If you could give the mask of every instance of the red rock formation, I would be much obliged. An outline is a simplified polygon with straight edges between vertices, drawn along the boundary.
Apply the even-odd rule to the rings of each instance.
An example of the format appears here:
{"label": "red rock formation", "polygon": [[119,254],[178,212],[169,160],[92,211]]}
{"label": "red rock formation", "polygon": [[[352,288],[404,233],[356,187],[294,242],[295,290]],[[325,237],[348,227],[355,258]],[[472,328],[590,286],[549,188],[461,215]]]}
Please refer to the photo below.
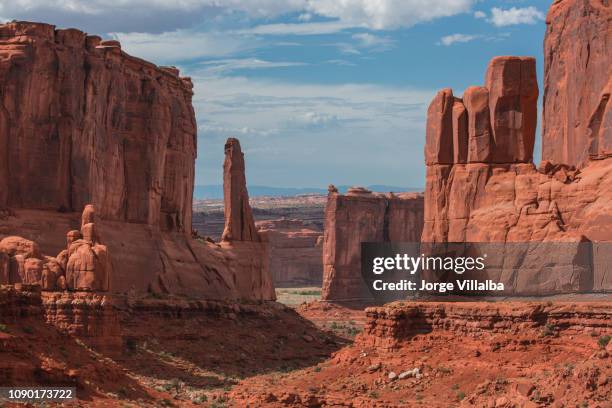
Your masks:
{"label": "red rock formation", "polygon": [[[189,78],[179,78],[177,68],[157,66],[124,53],[118,41],[105,41],[76,30],[56,30],[54,26],[37,23],[15,22],[0,26],[0,212],[0,239],[17,235],[38,243],[43,253],[59,253],[55,263],[44,262],[41,271],[38,263],[21,254],[12,256],[11,267],[19,277],[30,276],[49,289],[59,266],[71,272],[56,279],[58,289],[73,288],[108,289],[113,292],[145,292],[170,293],[217,299],[274,299],[274,291],[269,274],[266,247],[248,232],[231,238],[251,241],[233,241],[232,246],[191,240],[192,197],[196,148],[196,122],[191,102],[192,84]],[[107,258],[99,237],[111,255],[112,273],[100,278],[93,270],[99,270]],[[6,280],[6,255],[0,255],[0,279]],[[230,202],[244,202],[245,194],[228,191]],[[92,224],[93,210],[85,207],[89,202],[95,206],[96,223]],[[232,214],[232,223],[242,220]],[[238,165],[233,174],[239,180]],[[245,164],[240,156],[242,172]]]}
{"label": "red rock formation", "polygon": [[495,57],[490,61],[486,74],[485,86],[488,91],[490,118],[494,146],[491,161],[496,163],[532,162],[537,118],[537,100],[539,91],[536,78],[535,59],[530,57]]}
{"label": "red rock formation", "polygon": [[54,326],[62,332],[86,341],[90,345],[102,350],[114,352],[120,351],[123,343],[120,331],[118,310],[113,303],[113,298],[93,293],[64,293],[52,292],[42,294],[42,307],[46,323]]}
{"label": "red rock formation", "polygon": [[[489,93],[487,88],[483,87],[470,87],[465,90],[463,97],[463,101],[468,114],[468,147],[467,162],[472,163],[486,163],[491,161],[491,149],[493,141],[491,131],[489,107]],[[455,163],[465,163],[456,159]]]}
{"label": "red rock formation", "polygon": [[453,163],[454,150],[453,141],[453,108],[455,101],[453,95],[452,90],[447,88],[439,91],[428,108],[427,117],[425,155],[427,164],[446,164]]}
{"label": "red rock formation", "polygon": [[281,219],[277,220],[257,221],[256,226],[263,241],[268,243],[269,253],[270,271],[275,287],[290,287],[316,285],[320,285],[322,281],[323,266],[322,261],[322,251],[323,233],[306,227],[301,220],[293,219]]}
{"label": "red rock formation", "polygon": [[[609,37],[610,8],[586,2],[557,2],[551,9],[548,28],[545,103],[554,110],[545,112],[544,157],[567,160],[567,164],[543,162],[538,170],[531,162],[535,137],[537,88],[534,59],[524,57],[497,57],[492,60],[486,73],[486,87],[469,87],[463,99],[468,115],[468,163],[432,161],[431,157],[447,156],[447,152],[441,140],[429,137],[447,124],[446,118],[439,115],[429,116],[425,158],[427,169],[423,242],[575,242],[612,242],[612,158],[604,159],[605,154],[597,153],[597,161],[585,162],[587,156],[573,154],[592,144],[588,132],[576,130],[562,137],[553,136],[553,132],[561,132],[564,117],[578,125],[576,113],[591,103],[590,96],[580,103],[575,99],[580,93],[575,85],[591,75],[591,65],[603,69],[607,80],[611,58],[608,50],[594,49],[587,64],[559,64],[551,67],[551,59],[556,60],[556,53],[576,42],[576,35],[592,20],[602,24],[600,32]],[[592,250],[592,265],[579,273],[561,257],[580,253],[582,246],[567,244],[568,254],[550,254],[550,259],[559,258],[553,274],[543,261],[538,265],[522,265],[519,258],[508,255],[495,266],[507,270],[496,276],[520,293],[538,294],[590,290],[602,291],[612,289],[612,271],[609,267],[611,254],[609,246],[593,244]],[[440,103],[440,92],[431,103],[430,111],[436,111]],[[463,126],[457,121],[452,121],[454,134],[460,133]],[[573,67],[568,77],[562,80],[560,74],[566,67]],[[608,126],[603,115],[599,121],[604,135]],[[556,15],[573,16],[576,21],[568,22]],[[588,37],[585,42],[593,41],[601,47],[600,40]],[[582,164],[580,171],[572,168],[570,164]],[[452,91],[445,89],[441,93],[451,95]],[[587,9],[594,15],[582,13]]]}
{"label": "red rock formation", "polygon": [[546,19],[547,27],[544,45],[545,83],[544,97],[542,157],[554,163],[583,167],[588,164],[588,158],[599,159],[612,156],[612,107],[609,101],[612,90],[612,46],[612,8],[608,2],[592,0],[580,1],[564,1],[555,1],[550,8]]}
{"label": "red rock formation", "polygon": [[366,309],[367,321],[363,334],[358,340],[358,344],[368,347],[379,347],[383,349],[396,349],[403,342],[417,335],[444,330],[456,332],[460,336],[489,333],[513,333],[530,331],[538,333],[545,329],[577,334],[587,331],[606,333],[612,328],[610,305],[604,302],[596,303],[583,302],[573,303],[558,302],[554,305],[545,306],[539,303],[500,303],[493,307],[490,303],[476,302],[441,303],[431,302],[412,302],[408,304],[395,302],[381,307],[371,307]]}
{"label": "red rock formation", "polygon": [[225,145],[224,178],[225,227],[222,236],[222,241],[251,241],[258,242],[259,240],[252,213],[250,206],[246,182],[244,157],[238,140],[233,138],[229,138]]}
{"label": "red rock formation", "polygon": [[192,196],[194,173],[193,167],[196,151],[196,124],[191,104],[192,84],[188,78],[179,78],[173,70],[163,69],[123,53],[117,41],[104,41],[76,30],[57,30],[51,25],[36,23],[16,22],[0,26],[0,87],[3,91],[0,120],[0,207],[7,207],[70,211],[81,211],[87,202],[95,204],[102,219],[141,223],[169,231],[190,232]]}
{"label": "red rock formation", "polygon": [[325,214],[325,230],[323,246],[323,287],[322,296],[323,300],[342,301],[370,299],[370,295],[361,277],[361,242],[419,242],[423,226],[423,195],[418,193],[382,194],[374,193],[362,188],[350,188],[346,195],[339,194],[335,188],[330,188]]}
{"label": "red rock formation", "polygon": [[82,216],[83,224],[81,231],[69,231],[67,235],[67,249],[62,250],[57,257],[43,256],[40,251],[37,243],[20,237],[12,236],[0,240],[0,283],[7,284],[15,284],[40,285],[42,289],[48,291],[70,289],[104,291],[108,290],[111,265],[106,246],[100,244],[94,228],[94,207],[88,204]]}

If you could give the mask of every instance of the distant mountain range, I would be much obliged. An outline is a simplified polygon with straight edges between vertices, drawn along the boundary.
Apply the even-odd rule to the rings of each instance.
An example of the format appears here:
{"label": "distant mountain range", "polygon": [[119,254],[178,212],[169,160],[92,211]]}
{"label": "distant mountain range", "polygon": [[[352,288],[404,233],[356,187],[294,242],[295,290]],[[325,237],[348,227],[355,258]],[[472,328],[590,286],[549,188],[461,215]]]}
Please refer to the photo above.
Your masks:
{"label": "distant mountain range", "polygon": [[[248,185],[249,196],[253,197],[260,196],[293,196],[307,194],[327,194],[327,188],[295,188],[275,187],[256,185]],[[223,199],[223,185],[196,185],[194,189],[194,199]],[[391,191],[395,192],[422,191],[422,189],[404,187],[381,185],[371,185],[365,187],[370,190],[377,192],[387,192]],[[352,186],[344,185],[336,186],[340,192],[344,193]]]}

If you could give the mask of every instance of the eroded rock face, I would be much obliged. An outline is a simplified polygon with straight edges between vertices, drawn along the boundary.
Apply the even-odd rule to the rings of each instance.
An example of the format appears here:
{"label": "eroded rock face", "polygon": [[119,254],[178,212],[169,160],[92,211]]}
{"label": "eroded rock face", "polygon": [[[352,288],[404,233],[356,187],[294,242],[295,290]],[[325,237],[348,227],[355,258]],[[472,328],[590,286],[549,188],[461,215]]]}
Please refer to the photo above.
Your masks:
{"label": "eroded rock face", "polygon": [[239,141],[233,138],[229,138],[225,145],[224,178],[225,227],[222,236],[222,241],[250,241],[257,242],[260,240],[256,229],[250,205],[246,183],[244,155],[242,152]]}
{"label": "eroded rock face", "polygon": [[94,210],[93,205],[87,205],[82,217],[85,223],[80,231],[71,230],[67,234],[67,249],[61,251],[57,257],[43,256],[40,251],[37,243],[21,237],[11,236],[0,240],[0,284],[14,284],[39,285],[43,290],[50,291],[69,289],[73,290],[106,291],[109,287],[109,277],[112,266],[108,254],[107,247],[99,243],[99,239],[95,233]]}
{"label": "eroded rock face", "polygon": [[14,22],[0,26],[0,87],[3,108],[0,116],[0,207],[74,211],[81,211],[87,202],[95,205],[102,219],[141,223],[169,231],[190,232],[196,137],[195,116],[191,105],[192,85],[188,78],[179,78],[176,72],[158,68],[152,64],[124,54],[116,41],[104,41],[76,30],[56,30],[54,26],[38,23]]}
{"label": "eroded rock face", "polygon": [[612,156],[612,107],[609,101],[612,90],[612,46],[612,6],[607,2],[593,0],[581,1],[566,1],[556,1],[550,8],[546,19],[547,27],[544,45],[545,80],[543,123],[542,158],[555,163],[583,167],[587,165],[589,158],[599,159]]}
{"label": "eroded rock face", "polygon": [[[427,163],[423,242],[496,242],[501,243],[543,241],[566,242],[612,242],[612,158],[588,162],[580,171],[567,164],[556,164],[545,160],[538,169],[531,163],[535,131],[537,88],[533,59],[522,57],[499,57],[492,60],[486,73],[486,87],[469,87],[463,99],[468,115],[468,159],[466,165],[459,160],[452,163],[431,163],[431,150],[439,147],[436,143],[428,147],[425,159]],[[514,260],[509,252],[501,264],[512,265],[508,270],[516,270],[518,275],[507,275],[505,283],[510,285],[515,294],[544,294],[575,291],[608,290],[612,287],[612,270],[608,267],[611,253],[609,249],[593,246],[592,265],[583,272],[589,276],[577,276],[571,264],[557,265],[559,269],[552,275],[543,262],[539,265],[521,266],[519,256]],[[453,120],[454,134],[463,128],[459,122]],[[442,124],[431,124],[436,131]],[[596,54],[592,58],[602,58],[606,55]],[[582,247],[575,246],[576,256]],[[550,138],[545,143],[558,143]],[[547,93],[545,102],[552,96]]]}
{"label": "eroded rock face", "polygon": [[62,332],[86,341],[90,345],[98,349],[114,352],[121,350],[122,341],[119,323],[119,315],[111,297],[103,294],[87,293],[66,293],[43,293],[42,298],[43,315],[47,323],[54,326]]}
{"label": "eroded rock face", "polygon": [[339,301],[364,300],[372,298],[361,278],[361,262],[360,254],[362,242],[419,242],[423,226],[423,195],[419,193],[382,194],[370,192],[361,188],[351,188],[346,195],[339,194],[335,188],[330,188],[325,213],[325,229],[323,245],[323,287],[322,296],[323,300]]}
{"label": "eroded rock face", "polygon": [[438,92],[432,101],[428,109],[427,116],[425,153],[425,160],[428,165],[437,164],[446,164],[453,163],[453,108],[455,101],[451,88],[447,88]]}
{"label": "eroded rock face", "polygon": [[264,242],[268,243],[269,253],[270,271],[275,287],[291,287],[317,285],[321,285],[323,272],[322,255],[323,232],[308,228],[301,220],[293,219],[281,219],[277,220],[260,221],[256,223],[259,234]]}
{"label": "eroded rock face", "polygon": [[[63,272],[55,281],[56,288],[104,290],[168,293],[217,299],[274,299],[274,291],[267,267],[268,261],[265,245],[258,242],[254,226],[232,216],[232,225],[240,225],[231,245],[207,243],[191,239],[192,198],[196,149],[196,124],[192,104],[192,84],[190,78],[181,78],[175,67],[159,67],[124,53],[117,41],[105,41],[77,30],[58,30],[47,24],[16,22],[0,26],[0,149],[0,239],[17,235],[36,242],[45,254],[59,253],[56,259]],[[26,274],[26,255],[10,256],[8,282],[20,282]],[[46,289],[53,287],[53,270],[44,263],[39,283]],[[0,279],[6,280],[5,255],[0,258]],[[230,202],[244,196],[228,191]],[[98,273],[108,263],[105,274]],[[121,273],[108,273],[112,269]]]}
{"label": "eroded rock face", "polygon": [[532,162],[537,118],[537,100],[539,92],[537,83],[535,58],[529,57],[494,57],[489,64],[486,74],[485,85],[488,91],[490,119],[494,146],[491,159],[492,163],[509,163]]}
{"label": "eroded rock face", "polygon": [[512,333],[530,331],[539,334],[548,325],[548,330],[563,331],[577,334],[585,331],[608,332],[611,327],[610,317],[611,309],[607,303],[559,303],[549,306],[543,304],[519,302],[513,303],[501,302],[494,308],[485,302],[458,303],[412,302],[408,304],[401,302],[388,304],[383,307],[371,307],[366,309],[367,321],[363,333],[358,339],[358,344],[393,350],[416,335],[441,330],[456,332],[458,336],[466,336],[478,333]]}

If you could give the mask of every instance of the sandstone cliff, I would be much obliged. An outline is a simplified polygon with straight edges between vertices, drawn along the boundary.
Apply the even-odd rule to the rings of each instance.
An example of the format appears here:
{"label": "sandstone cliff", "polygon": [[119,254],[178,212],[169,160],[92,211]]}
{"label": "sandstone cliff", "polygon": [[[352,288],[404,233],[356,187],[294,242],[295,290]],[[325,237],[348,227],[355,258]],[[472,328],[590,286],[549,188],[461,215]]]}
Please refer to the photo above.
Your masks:
{"label": "sandstone cliff", "polygon": [[325,213],[325,229],[323,247],[323,282],[322,299],[327,300],[343,301],[371,299],[371,296],[361,277],[361,242],[419,242],[423,226],[423,195],[418,193],[383,194],[373,193],[360,187],[349,189],[346,195],[340,194],[331,186]]}
{"label": "sandstone cliff", "polygon": [[269,249],[270,271],[275,287],[291,287],[317,285],[321,285],[323,269],[322,260],[322,251],[323,233],[306,227],[301,220],[293,219],[279,219],[279,220],[257,221],[256,226],[263,241],[268,243]]}
{"label": "sandstone cliff", "polygon": [[191,105],[192,85],[189,78],[180,78],[176,69],[159,67],[123,53],[118,42],[102,40],[74,29],[56,30],[54,26],[37,23],[16,22],[0,26],[0,87],[3,91],[0,118],[0,206],[34,209],[69,211],[81,211],[87,203],[95,204],[102,219],[145,224],[163,230],[189,233],[191,229],[191,211],[196,149],[196,128],[194,112]]}
{"label": "sandstone cliff", "polygon": [[[590,267],[584,271],[588,276],[577,276],[571,265],[565,265],[567,274],[561,271],[545,272],[546,265],[523,267],[520,257],[506,264],[505,269],[518,271],[522,278],[513,273],[510,283],[514,290],[538,294],[583,290],[609,290],[612,286],[612,272],[610,268],[612,233],[612,161],[605,147],[609,133],[606,86],[610,76],[611,55],[604,45],[609,37],[611,8],[591,2],[562,2],[554,3],[549,14],[546,48],[544,111],[543,163],[537,169],[532,162],[538,89],[533,58],[523,57],[496,57],[490,63],[485,78],[485,87],[469,87],[461,99],[454,97],[450,89],[441,90],[431,103],[428,113],[425,159],[427,166],[423,242],[592,242]],[[593,47],[590,55],[581,63],[556,63],[561,58],[584,58],[583,54],[573,51]],[[570,251],[580,251],[578,245]]]}
{"label": "sandstone cliff", "polygon": [[612,8],[608,2],[594,0],[578,1],[554,1],[548,13],[546,34],[544,46],[545,70],[543,126],[543,159],[557,164],[561,163],[581,167],[587,165],[589,159],[600,159],[612,156],[612,106],[609,101],[612,90]]}
{"label": "sandstone cliff", "polygon": [[[269,275],[266,247],[253,236],[227,246],[191,239],[192,199],[196,150],[196,122],[191,102],[192,84],[189,78],[181,78],[177,69],[157,66],[124,53],[118,41],[106,41],[74,29],[62,30],[43,23],[14,22],[0,26],[0,209],[0,237],[17,236],[37,243],[43,254],[57,254],[66,249],[66,231],[75,231],[80,234],[101,237],[111,256],[108,283],[89,288],[99,290],[169,293],[217,299],[274,299],[274,292]],[[95,238],[92,246],[76,248],[84,260],[66,266],[67,277],[86,276],[95,258]],[[87,204],[94,204],[97,218],[95,228],[82,224],[81,213]],[[242,191],[229,189],[225,200],[243,203],[242,210],[251,213]],[[244,180],[244,160],[233,170],[233,178]],[[0,254],[0,266],[7,262],[7,256]],[[34,260],[31,270],[40,270]]]}

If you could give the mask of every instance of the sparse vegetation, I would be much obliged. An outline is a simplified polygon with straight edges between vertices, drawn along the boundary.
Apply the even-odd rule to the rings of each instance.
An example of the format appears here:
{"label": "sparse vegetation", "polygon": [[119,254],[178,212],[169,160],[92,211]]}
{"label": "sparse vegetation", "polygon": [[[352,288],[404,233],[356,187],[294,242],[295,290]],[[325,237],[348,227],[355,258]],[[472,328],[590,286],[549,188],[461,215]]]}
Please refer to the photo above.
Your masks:
{"label": "sparse vegetation", "polygon": [[306,296],[320,296],[321,294],[321,290],[300,290],[296,291],[291,291],[290,293],[295,295]]}
{"label": "sparse vegetation", "polygon": [[208,401],[208,397],[205,395],[201,395],[197,396],[192,399],[192,403],[198,405]]}
{"label": "sparse vegetation", "polygon": [[610,335],[601,335],[598,340],[598,344],[601,349],[605,349],[609,343],[612,338]]}
{"label": "sparse vegetation", "polygon": [[459,391],[458,393],[457,391],[456,397],[457,395],[457,400],[460,401],[464,399],[465,397],[465,393],[463,391]]}
{"label": "sparse vegetation", "polygon": [[29,326],[24,326],[23,328],[22,326],[22,331],[27,334],[33,334],[34,332],[33,328]]}
{"label": "sparse vegetation", "polygon": [[0,332],[7,333],[9,333],[10,332],[8,328],[5,324],[0,324]]}
{"label": "sparse vegetation", "polygon": [[553,324],[547,323],[544,327],[541,333],[543,337],[552,336],[555,334],[555,328]]}
{"label": "sparse vegetation", "polygon": [[135,339],[133,338],[127,338],[126,341],[126,347],[128,351],[133,352],[137,350],[137,343]]}

